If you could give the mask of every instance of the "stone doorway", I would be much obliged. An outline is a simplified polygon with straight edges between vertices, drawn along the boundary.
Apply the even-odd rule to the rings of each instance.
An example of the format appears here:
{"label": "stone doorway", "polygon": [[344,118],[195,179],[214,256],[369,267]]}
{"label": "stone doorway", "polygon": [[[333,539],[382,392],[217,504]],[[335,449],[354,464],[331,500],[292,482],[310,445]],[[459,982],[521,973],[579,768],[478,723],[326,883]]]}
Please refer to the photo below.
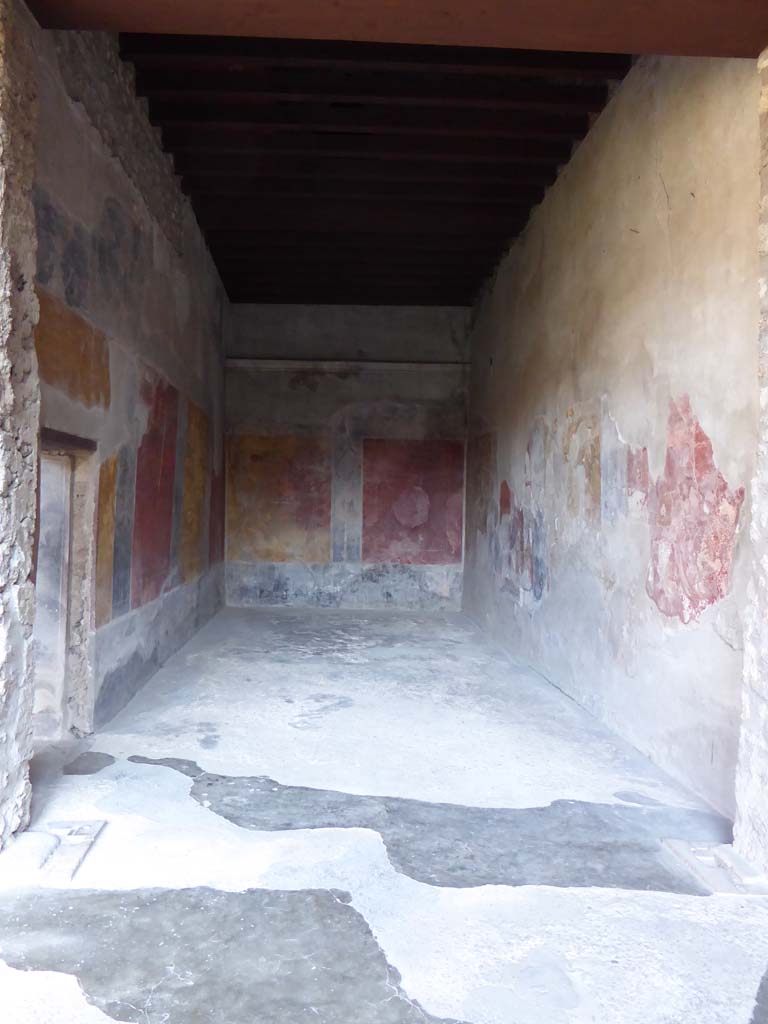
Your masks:
{"label": "stone doorway", "polygon": [[91,730],[93,698],[91,595],[93,589],[94,505],[95,448],[90,441],[43,430],[39,474],[39,526],[36,571],[37,602],[33,636],[35,647],[33,729],[35,742],[57,741],[69,735],[81,736]]}

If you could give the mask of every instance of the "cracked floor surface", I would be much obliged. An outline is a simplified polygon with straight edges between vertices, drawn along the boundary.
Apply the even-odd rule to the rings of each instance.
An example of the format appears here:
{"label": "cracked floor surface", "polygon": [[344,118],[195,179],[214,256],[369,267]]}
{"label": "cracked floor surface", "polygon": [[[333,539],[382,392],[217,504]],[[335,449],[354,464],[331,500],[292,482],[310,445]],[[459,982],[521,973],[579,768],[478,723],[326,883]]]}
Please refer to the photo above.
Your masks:
{"label": "cracked floor surface", "polygon": [[729,825],[533,673],[497,652],[463,617],[231,609],[221,613],[158,673],[106,730],[80,744],[51,749],[35,764],[33,830],[45,832],[47,821],[105,819],[107,825],[67,889],[9,879],[0,895],[0,991],[8,1024],[92,1024],[113,1020],[157,1024],[319,1022],[343,1024],[455,1021],[477,1024],[766,1024],[763,975],[768,964],[768,897],[708,894],[662,846],[663,839],[727,843]]}

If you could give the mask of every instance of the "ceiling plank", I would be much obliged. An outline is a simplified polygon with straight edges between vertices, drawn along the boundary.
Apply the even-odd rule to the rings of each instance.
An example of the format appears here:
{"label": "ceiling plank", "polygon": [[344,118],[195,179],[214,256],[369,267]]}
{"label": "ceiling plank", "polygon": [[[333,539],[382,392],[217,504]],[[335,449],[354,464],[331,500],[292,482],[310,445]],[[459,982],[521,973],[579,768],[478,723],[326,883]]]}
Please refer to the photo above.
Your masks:
{"label": "ceiling plank", "polygon": [[193,100],[149,98],[150,121],[164,128],[169,125],[199,126],[204,125],[242,124],[252,128],[269,128],[287,132],[310,129],[314,131],[405,135],[462,137],[460,136],[568,140],[585,135],[589,123],[586,114],[556,111],[537,111],[449,110],[439,107],[398,107],[394,111],[380,106],[349,103],[292,103],[274,104],[262,102],[257,98],[197,97]]}
{"label": "ceiling plank", "polygon": [[401,292],[362,290],[358,291],[342,288],[334,292],[320,291],[256,291],[248,288],[228,289],[227,294],[231,303],[249,303],[257,305],[291,305],[295,303],[316,306],[326,305],[379,306],[472,306],[478,292],[459,292],[455,289],[443,289]]}
{"label": "ceiling plank", "polygon": [[351,71],[425,72],[472,76],[482,74],[508,78],[543,77],[556,80],[570,79],[603,81],[624,78],[632,59],[625,54],[489,48],[485,47],[410,45],[332,40],[212,36],[136,34],[124,33],[120,38],[121,56],[141,68],[169,68],[189,70],[244,70],[256,68],[320,69],[339,68]]}
{"label": "ceiling plank", "polygon": [[421,253],[388,256],[370,252],[367,259],[356,258],[348,253],[323,255],[319,253],[296,254],[292,257],[276,254],[271,249],[263,249],[260,253],[240,254],[223,254],[218,263],[219,268],[230,270],[244,269],[250,272],[277,273],[282,274],[293,269],[306,271],[323,275],[330,273],[336,274],[342,271],[384,273],[404,268],[423,271],[425,276],[430,272],[441,273],[454,272],[469,276],[488,267],[489,259],[487,255],[461,258],[442,258]]}
{"label": "ceiling plank", "polygon": [[271,126],[262,127],[245,124],[212,123],[163,125],[162,136],[166,147],[178,156],[204,152],[241,156],[271,154],[302,156],[335,156],[368,157],[383,161],[426,160],[433,162],[453,161],[472,163],[493,161],[500,164],[510,162],[540,164],[563,163],[569,159],[574,137],[560,139],[520,138],[435,137],[423,138],[413,134],[404,134],[395,130],[390,135],[368,135],[347,131],[321,133],[309,130],[281,133]]}
{"label": "ceiling plank", "polygon": [[394,106],[404,105],[477,109],[550,110],[586,113],[600,110],[605,102],[608,87],[602,83],[550,82],[539,80],[511,80],[490,76],[455,76],[408,72],[353,72],[332,69],[319,71],[312,69],[286,70],[233,71],[222,69],[207,71],[176,70],[165,68],[146,70],[139,67],[136,76],[137,94],[158,99],[181,99],[186,101],[257,102],[349,102]]}
{"label": "ceiling plank", "polygon": [[470,168],[465,162],[440,162],[415,159],[396,161],[371,160],[365,156],[314,156],[283,154],[244,154],[233,160],[231,154],[183,151],[174,156],[176,173],[186,177],[208,178],[218,181],[237,179],[277,178],[284,180],[318,179],[342,182],[436,182],[462,184],[481,182],[486,184],[549,185],[556,176],[556,164],[475,162]]}
{"label": "ceiling plank", "polygon": [[332,179],[305,179],[202,177],[184,176],[183,188],[195,197],[202,196],[292,199],[309,199],[322,197],[342,201],[371,201],[383,198],[397,197],[407,202],[435,203],[435,202],[505,206],[532,206],[540,201],[544,191],[542,187],[516,185],[471,181],[459,184],[437,180],[427,182]]}
{"label": "ceiling plank", "polygon": [[237,280],[224,285],[232,302],[297,304],[406,305],[435,305],[446,306],[471,305],[480,291],[480,285],[465,285],[459,289],[453,282],[444,283],[436,282],[426,285],[422,283],[386,282],[347,282],[340,280],[330,285],[323,283],[318,285],[310,281],[274,284]]}
{"label": "ceiling plank", "polygon": [[465,262],[494,260],[499,254],[500,241],[494,237],[491,244],[473,246],[451,247],[447,255],[444,240],[437,236],[429,240],[429,245],[415,246],[410,238],[406,248],[397,237],[367,236],[368,244],[360,242],[356,247],[342,241],[338,243],[314,243],[311,237],[304,242],[292,246],[281,245],[279,241],[265,239],[263,231],[230,233],[223,241],[220,232],[208,231],[207,236],[211,250],[218,261],[268,258],[287,263],[303,258],[323,260],[346,259],[352,262],[405,259],[410,254],[411,259]]}
{"label": "ceiling plank", "polygon": [[296,230],[338,232],[364,229],[384,235],[408,235],[412,232],[452,236],[470,233],[477,235],[489,234],[497,238],[518,231],[527,218],[527,207],[495,209],[484,206],[445,207],[441,209],[439,204],[408,203],[392,200],[371,204],[332,200],[240,200],[234,203],[218,197],[198,197],[193,204],[199,221],[204,230],[225,228],[233,231],[268,230]]}
{"label": "ceiling plank", "polygon": [[[286,248],[290,250],[303,247],[349,249],[353,251],[369,251],[373,245],[396,252],[402,251],[401,239],[373,231],[365,222],[358,219],[355,226],[342,234],[334,227],[327,229],[309,229],[305,223],[296,228],[287,228],[279,233],[269,232],[269,246],[276,249]],[[205,232],[210,244],[231,247],[263,246],[263,236],[266,232],[257,227],[251,230],[253,242],[240,229],[210,228]],[[492,251],[502,236],[501,231],[480,236],[468,234],[452,243],[451,249],[464,252],[479,251]],[[445,248],[444,239],[434,233],[420,232],[414,224],[414,230],[409,233],[407,245],[409,249],[427,251],[434,248]]]}

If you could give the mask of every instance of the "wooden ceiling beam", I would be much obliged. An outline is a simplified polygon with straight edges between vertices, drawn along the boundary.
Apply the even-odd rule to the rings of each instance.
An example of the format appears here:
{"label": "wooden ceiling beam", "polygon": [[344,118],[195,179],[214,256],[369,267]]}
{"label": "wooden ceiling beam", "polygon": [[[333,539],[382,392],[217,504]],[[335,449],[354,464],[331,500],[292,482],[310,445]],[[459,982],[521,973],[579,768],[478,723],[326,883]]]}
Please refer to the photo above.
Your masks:
{"label": "wooden ceiling beam", "polygon": [[125,33],[120,36],[121,57],[140,68],[197,70],[308,69],[339,69],[362,72],[437,73],[472,76],[483,74],[512,79],[538,77],[550,79],[604,80],[621,79],[629,68],[632,59],[625,54],[593,53],[541,50],[499,49],[479,47],[424,46],[338,41],[214,36],[133,34]]}
{"label": "wooden ceiling beam", "polygon": [[[206,233],[209,244],[226,248],[264,248],[264,235],[269,234],[269,248],[292,251],[300,251],[304,248],[334,250],[343,250],[367,252],[374,248],[384,251],[403,252],[401,239],[372,230],[358,218],[356,225],[342,234],[335,228],[310,230],[305,223],[297,228],[288,228],[276,234],[257,225],[249,232],[244,233],[241,229],[209,228]],[[503,237],[499,230],[478,236],[470,234],[451,241],[451,251],[469,252],[492,251]],[[414,251],[428,251],[445,248],[445,240],[441,235],[417,230],[416,225],[408,237],[406,249]]]}
{"label": "wooden ceiling beam", "polygon": [[471,302],[552,181],[607,99],[609,82],[625,75],[631,59],[620,55],[405,46],[279,39],[122,37],[121,54],[135,63],[137,91],[147,98],[150,118],[160,128],[232,301],[459,304]]}
{"label": "wooden ceiling beam", "polygon": [[448,110],[444,108],[416,107],[399,107],[394,111],[384,107],[350,104],[298,103],[270,104],[249,99],[218,97],[213,99],[204,98],[163,100],[149,99],[149,111],[152,122],[164,129],[170,126],[182,126],[196,130],[209,125],[220,130],[222,125],[241,125],[249,129],[269,129],[289,133],[294,131],[335,132],[387,135],[417,135],[423,139],[438,136],[451,137],[487,137],[514,139],[570,140],[583,137],[590,123],[584,113],[537,111]]}
{"label": "wooden ceiling beam", "polygon": [[543,187],[471,181],[459,184],[437,180],[427,182],[331,179],[230,178],[186,176],[182,179],[184,191],[194,196],[236,197],[288,199],[310,199],[325,198],[342,201],[374,201],[379,199],[396,197],[408,202],[432,203],[436,202],[504,206],[531,206],[541,201],[544,191]]}
{"label": "wooden ceiling beam", "polygon": [[185,177],[222,181],[236,179],[278,178],[284,180],[321,179],[328,182],[436,182],[462,184],[481,182],[485,184],[549,185],[556,176],[557,164],[475,162],[471,165],[461,161],[443,162],[416,159],[392,161],[373,160],[365,156],[351,157],[288,155],[267,153],[238,155],[235,159],[228,153],[191,152],[185,151],[174,155],[175,172]]}
{"label": "wooden ceiling beam", "polygon": [[236,103],[241,102],[355,103],[394,106],[424,106],[469,109],[549,110],[587,113],[602,110],[608,92],[605,84],[554,83],[543,80],[511,80],[489,76],[456,76],[406,72],[386,73],[382,71],[360,73],[332,70],[250,71],[194,71],[161,68],[148,70],[139,68],[136,75],[137,94],[153,99]]}
{"label": "wooden ceiling beam", "polygon": [[440,288],[444,290],[453,289],[459,292],[477,294],[486,280],[490,278],[493,267],[463,275],[447,273],[422,274],[415,270],[406,269],[400,273],[373,272],[359,275],[340,273],[324,275],[298,269],[286,275],[264,274],[254,271],[232,269],[222,278],[225,288],[286,290],[340,293],[344,289],[348,290],[366,288],[393,291],[406,288],[412,291],[419,289],[423,292]]}
{"label": "wooden ceiling beam", "polygon": [[322,133],[310,130],[281,133],[273,127],[261,127],[245,124],[226,124],[206,123],[189,125],[181,124],[163,126],[162,135],[166,148],[178,156],[187,157],[201,152],[232,155],[237,158],[269,154],[285,156],[369,158],[389,162],[409,161],[415,159],[441,164],[446,161],[475,164],[480,162],[546,164],[567,162],[574,139],[544,139],[528,137],[511,138],[433,137],[421,139],[418,135],[393,132],[388,135],[369,135],[347,131]]}
{"label": "wooden ceiling beam", "polygon": [[297,271],[288,276],[244,271],[233,271],[225,278],[225,284],[231,287],[253,287],[278,289],[289,284],[291,288],[322,288],[336,291],[343,287],[349,289],[362,287],[417,288],[454,287],[462,291],[477,291],[482,284],[485,277],[482,273],[460,275],[440,272],[424,274],[412,271],[397,273],[372,272],[365,274],[320,274]]}
{"label": "wooden ceiling beam", "polygon": [[428,307],[461,306],[471,307],[476,297],[476,292],[458,292],[454,289],[445,289],[426,291],[393,292],[378,290],[374,292],[368,290],[356,292],[350,291],[333,292],[319,291],[292,292],[278,291],[254,291],[247,288],[241,289],[228,290],[228,298],[233,304],[286,305],[291,304],[328,305],[387,306],[391,305]]}
{"label": "wooden ceiling beam", "polygon": [[323,274],[345,271],[356,272],[387,273],[404,269],[415,271],[442,273],[455,272],[470,276],[495,264],[487,255],[470,258],[443,258],[423,254],[405,255],[395,258],[387,258],[375,253],[369,253],[368,259],[356,258],[347,254],[338,255],[330,253],[325,256],[320,253],[299,255],[293,258],[277,254],[268,249],[259,253],[241,254],[227,253],[216,262],[220,269],[235,270],[239,269],[263,273],[299,271],[316,272]]}
{"label": "wooden ceiling beam", "polygon": [[438,204],[407,203],[399,200],[380,201],[374,204],[331,200],[285,200],[263,201],[243,199],[235,202],[217,197],[197,197],[193,204],[199,222],[203,229],[228,229],[234,231],[268,230],[321,231],[344,233],[361,229],[383,235],[431,234],[452,236],[470,234],[477,236],[488,234],[496,238],[518,231],[527,219],[528,209],[526,205],[496,209],[486,206],[442,207]]}
{"label": "wooden ceiling beam", "polygon": [[373,245],[367,250],[307,248],[295,251],[275,248],[263,241],[248,248],[217,248],[211,245],[211,250],[218,266],[246,265],[251,266],[277,265],[287,267],[303,265],[310,266],[353,266],[365,264],[380,267],[395,265],[429,265],[469,267],[482,267],[496,263],[503,253],[498,246],[481,251],[453,251],[449,249],[447,254],[437,247],[412,251],[406,248],[399,252]]}

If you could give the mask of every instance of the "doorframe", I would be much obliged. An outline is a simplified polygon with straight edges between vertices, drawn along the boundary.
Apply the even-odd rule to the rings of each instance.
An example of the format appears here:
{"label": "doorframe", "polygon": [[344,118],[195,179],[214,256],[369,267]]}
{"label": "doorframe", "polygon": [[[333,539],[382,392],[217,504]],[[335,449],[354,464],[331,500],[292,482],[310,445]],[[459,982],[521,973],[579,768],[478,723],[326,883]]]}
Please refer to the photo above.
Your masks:
{"label": "doorframe", "polygon": [[[69,555],[68,559],[65,684],[61,726],[62,736],[81,737],[92,733],[95,701],[95,632],[94,609],[96,542],[96,509],[99,467],[97,457],[97,443],[90,439],[43,427],[40,432],[39,454],[66,456],[71,463],[69,522]],[[37,560],[37,543],[35,549],[35,565]]]}

